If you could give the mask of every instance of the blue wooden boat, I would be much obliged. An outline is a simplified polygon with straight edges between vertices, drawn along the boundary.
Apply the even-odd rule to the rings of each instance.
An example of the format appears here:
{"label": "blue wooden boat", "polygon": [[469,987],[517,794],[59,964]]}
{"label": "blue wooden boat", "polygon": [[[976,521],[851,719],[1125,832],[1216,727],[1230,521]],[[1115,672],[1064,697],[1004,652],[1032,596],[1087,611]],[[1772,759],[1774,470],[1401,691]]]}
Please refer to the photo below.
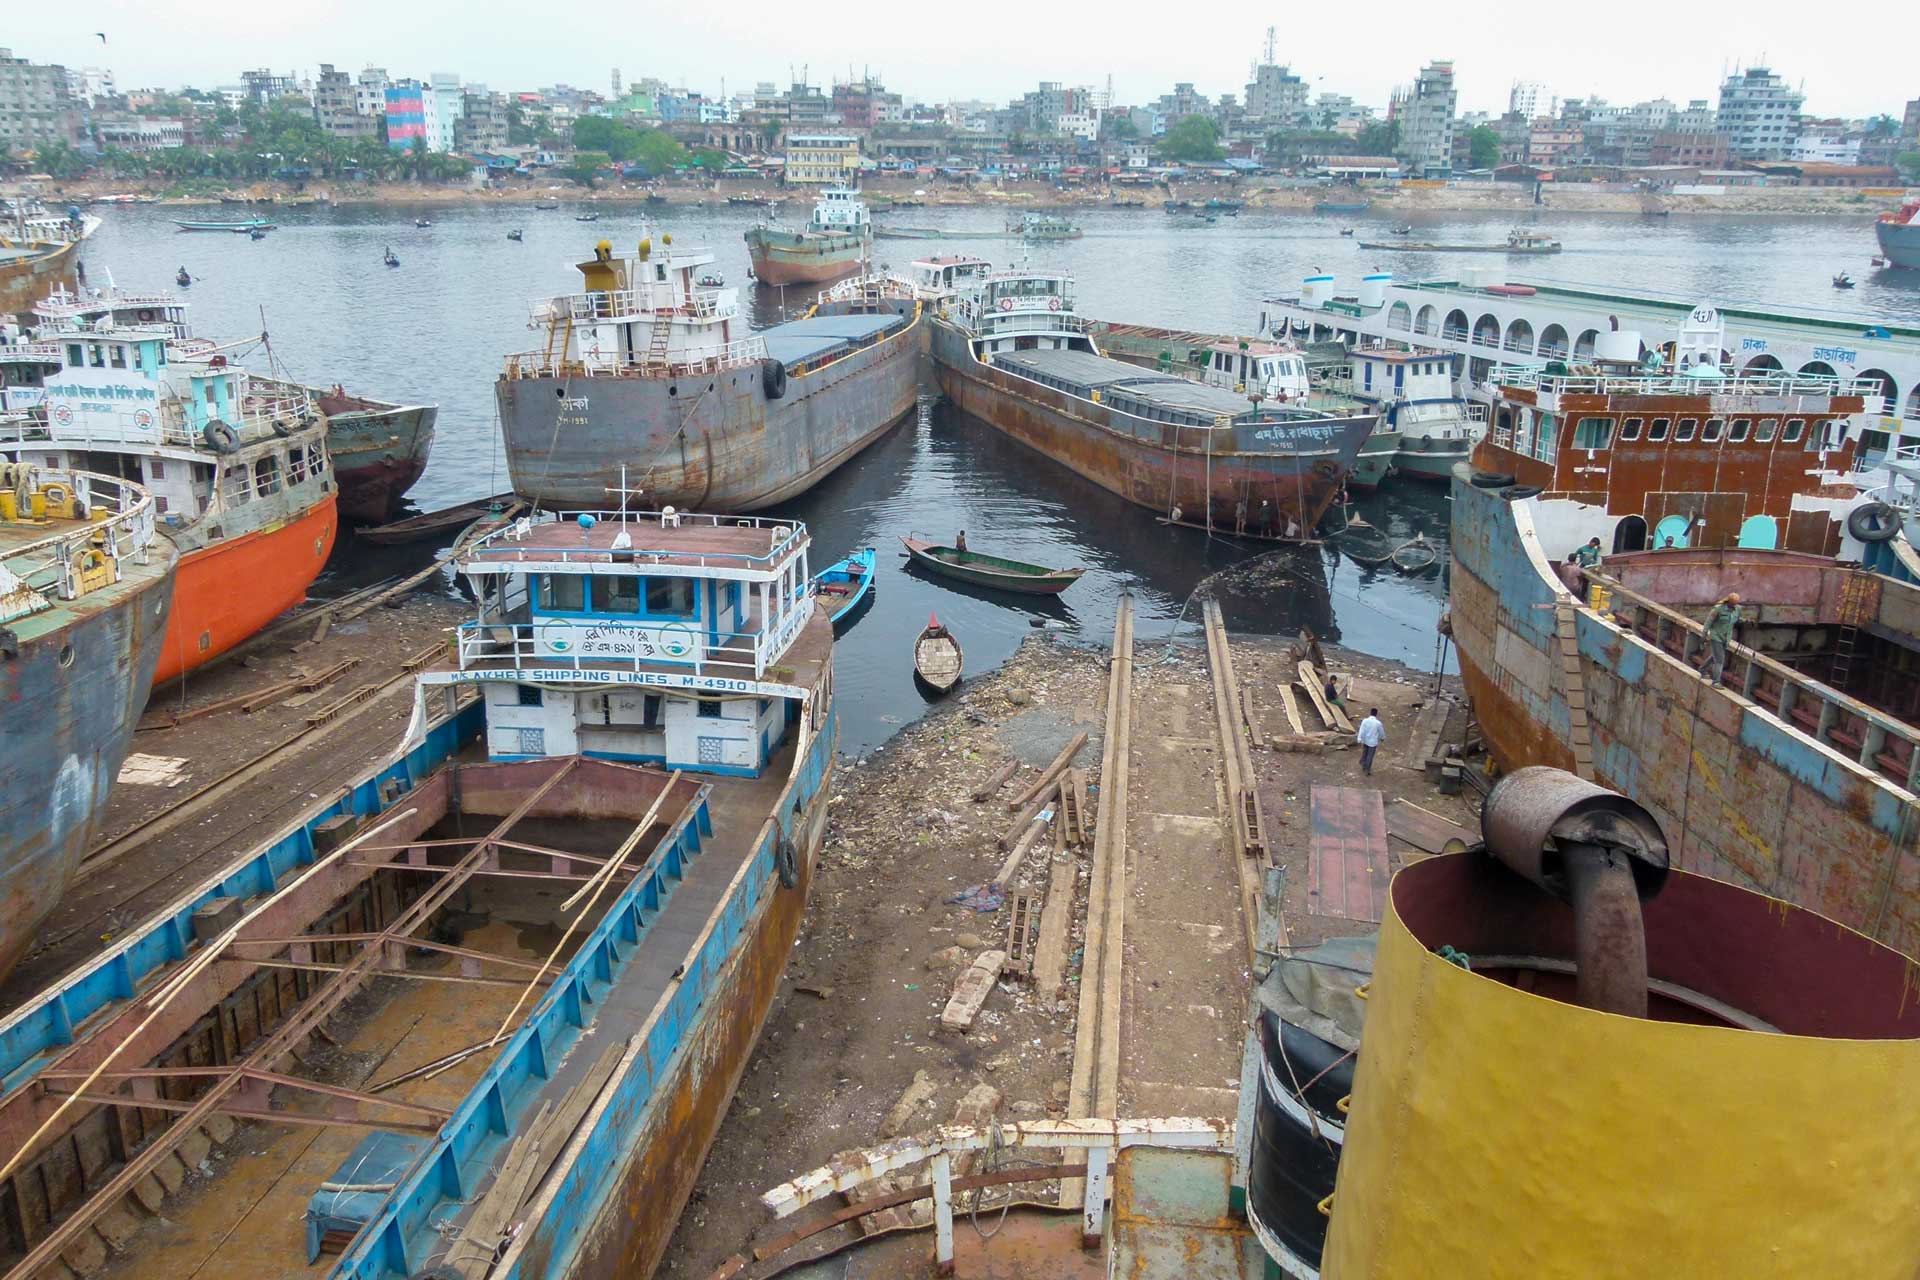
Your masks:
{"label": "blue wooden boat", "polygon": [[184,231],[207,232],[226,232],[244,234],[257,230],[265,231],[274,229],[276,224],[263,218],[251,218],[239,221],[193,220],[173,219],[175,225]]}
{"label": "blue wooden boat", "polygon": [[856,551],[847,558],[829,566],[813,579],[815,594],[830,620],[837,625],[844,619],[849,618],[869,598],[872,591],[877,560],[876,548],[868,547]]}
{"label": "blue wooden boat", "polygon": [[[33,1275],[110,1237],[129,1274],[165,1274],[185,1252],[217,1269],[300,1274],[333,1252],[332,1280],[484,1275],[496,1280],[608,1280],[653,1274],[782,982],[824,831],[835,744],[831,624],[811,594],[783,587],[807,579],[808,531],[790,521],[612,512],[516,524],[474,544],[457,561],[479,604],[441,667],[419,674],[412,718],[398,752],[222,868],[0,1022],[0,1183],[40,1188],[10,1261]],[[296,1183],[307,1213],[255,1214],[250,1183],[262,1161]],[[206,1170],[190,1215],[171,1211],[164,1230],[128,1217],[128,1193],[158,1215],[192,1168]],[[80,1152],[124,1142],[90,1178],[59,1178]],[[357,1064],[344,1078],[327,1069],[328,1058]]]}

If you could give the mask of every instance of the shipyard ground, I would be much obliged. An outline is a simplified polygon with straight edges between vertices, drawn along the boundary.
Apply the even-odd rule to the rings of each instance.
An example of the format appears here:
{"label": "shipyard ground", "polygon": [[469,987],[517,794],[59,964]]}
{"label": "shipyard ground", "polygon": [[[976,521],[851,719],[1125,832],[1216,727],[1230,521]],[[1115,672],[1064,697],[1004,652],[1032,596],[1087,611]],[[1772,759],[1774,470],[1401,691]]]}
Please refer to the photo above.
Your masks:
{"label": "shipyard ground", "polygon": [[[785,987],[661,1267],[661,1275],[708,1276],[732,1256],[794,1228],[761,1208],[759,1194],[846,1151],[941,1125],[1066,1115],[1076,1103],[1076,1033],[1083,988],[1102,967],[1087,932],[1089,891],[1100,857],[1096,841],[1058,854],[1042,839],[1007,889],[1033,895],[1037,915],[1052,883],[1073,885],[1064,982],[1057,994],[1034,990],[1032,979],[1002,977],[965,1034],[942,1029],[939,1018],[963,966],[982,950],[1006,946],[1008,909],[978,913],[949,899],[992,878],[1006,856],[996,843],[1010,823],[1007,802],[1082,729],[1091,736],[1076,758],[1099,787],[1109,697],[1107,653],[1035,637],[998,671],[967,681],[951,700],[839,775],[822,865]],[[1079,1037],[1082,1052],[1109,1056],[1117,1097],[1090,1099],[1105,1114],[1235,1117],[1250,972],[1245,886],[1255,859],[1240,856],[1225,802],[1226,755],[1205,643],[1168,646],[1157,631],[1135,643],[1124,847],[1124,940],[1118,948],[1119,1018],[1104,1039]],[[1329,664],[1353,678],[1352,700],[1380,707],[1389,737],[1368,780],[1346,740],[1310,743],[1291,733],[1278,687],[1294,671],[1290,641],[1236,635],[1229,645],[1253,745],[1250,755],[1267,822],[1268,861],[1287,869],[1290,941],[1370,931],[1371,923],[1326,918],[1310,894],[1308,808],[1312,786],[1370,787],[1476,829],[1465,799],[1437,794],[1418,760],[1414,726],[1435,693],[1432,675],[1329,648]],[[1004,1238],[987,1247],[1006,1195],[983,1192],[984,1213],[956,1215],[958,1275],[1104,1275],[1098,1256],[1076,1250],[1076,1219],[1050,1210],[1012,1215]],[[931,1219],[926,1201],[819,1234],[784,1256],[738,1272],[753,1277],[786,1262],[847,1247],[862,1229],[887,1233],[800,1275],[933,1275],[931,1232],[904,1229]],[[1023,768],[983,803],[971,797],[1010,758]],[[1013,1187],[1015,1202],[1052,1204],[1054,1184]],[[1391,867],[1419,851],[1391,840]],[[1071,879],[1051,874],[1056,858],[1071,862]]]}

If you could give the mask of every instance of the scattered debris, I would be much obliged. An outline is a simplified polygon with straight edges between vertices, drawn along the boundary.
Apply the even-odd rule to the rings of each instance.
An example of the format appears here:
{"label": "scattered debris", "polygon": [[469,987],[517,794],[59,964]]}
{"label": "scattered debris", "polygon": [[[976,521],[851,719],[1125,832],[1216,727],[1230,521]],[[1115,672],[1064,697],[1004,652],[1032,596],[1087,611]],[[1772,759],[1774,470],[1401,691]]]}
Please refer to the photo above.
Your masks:
{"label": "scattered debris", "polygon": [[984,952],[960,978],[940,1018],[940,1025],[948,1030],[965,1031],[972,1026],[1007,961],[1007,952],[997,949]]}

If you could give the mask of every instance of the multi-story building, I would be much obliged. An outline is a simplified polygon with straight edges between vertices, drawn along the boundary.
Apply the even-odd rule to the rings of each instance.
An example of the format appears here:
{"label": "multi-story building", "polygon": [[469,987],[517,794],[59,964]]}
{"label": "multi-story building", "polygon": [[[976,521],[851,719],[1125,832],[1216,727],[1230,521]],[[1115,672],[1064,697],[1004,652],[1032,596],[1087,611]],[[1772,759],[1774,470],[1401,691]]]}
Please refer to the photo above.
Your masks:
{"label": "multi-story building", "polygon": [[70,93],[90,107],[96,105],[100,99],[117,97],[117,91],[114,73],[110,69],[97,67],[85,67],[69,73]]}
{"label": "multi-story building", "polygon": [[859,138],[849,134],[789,133],[784,137],[785,179],[789,184],[836,185],[851,184],[857,181],[860,165]]}
{"label": "multi-story building", "polygon": [[1097,112],[1082,111],[1078,112],[1063,113],[1057,117],[1054,132],[1088,142],[1098,141],[1101,116]]}
{"label": "multi-story building", "polygon": [[97,115],[92,123],[95,139],[102,150],[151,151],[179,148],[187,144],[187,130],[185,122],[178,118],[151,117],[129,114]]}
{"label": "multi-story building", "polygon": [[280,98],[297,92],[297,86],[292,76],[275,74],[266,68],[242,72],[242,80],[245,97],[261,109]]}
{"label": "multi-story building", "polygon": [[506,95],[491,92],[482,84],[469,84],[463,87],[462,112],[455,129],[454,150],[462,155],[493,154],[505,151],[509,145]]}
{"label": "multi-story building", "polygon": [[1252,81],[1246,87],[1246,115],[1249,119],[1273,127],[1295,128],[1306,127],[1312,123],[1312,114],[1308,108],[1309,85],[1291,72],[1288,66],[1265,64],[1255,67]]}
{"label": "multi-story building", "polygon": [[1400,154],[1411,177],[1444,178],[1451,172],[1457,95],[1452,61],[1433,61],[1421,71],[1413,86],[1395,95],[1395,112],[1400,124]]}
{"label": "multi-story building", "polygon": [[465,111],[464,91],[459,77],[456,73],[436,72],[431,75],[423,102],[425,122],[429,149],[436,152],[451,152],[455,150],[455,130]]}
{"label": "multi-story building", "polygon": [[1657,133],[1651,149],[1650,164],[1657,166],[1693,166],[1710,170],[1724,168],[1729,161],[1725,136],[1710,129],[1701,131],[1675,129]]}
{"label": "multi-story building", "polygon": [[1792,153],[1798,134],[1804,95],[1766,67],[1752,67],[1734,73],[1720,86],[1717,131],[1727,136],[1729,154],[1736,159],[1759,161],[1785,160]]}
{"label": "multi-story building", "polygon": [[1717,131],[1717,113],[1709,100],[1694,99],[1684,108],[1676,109],[1667,127],[1670,131],[1686,133],[1713,133]]}
{"label": "multi-story building", "polygon": [[1373,119],[1374,109],[1370,106],[1357,103],[1351,96],[1323,92],[1315,101],[1310,112],[1312,128],[1356,134],[1361,126]]}
{"label": "multi-story building", "polygon": [[30,149],[54,142],[77,143],[80,139],[81,119],[78,102],[72,94],[67,68],[56,64],[35,64],[26,59],[13,57],[10,49],[0,47],[0,150],[12,146]]}
{"label": "multi-story building", "polygon": [[1843,166],[1855,166],[1860,164],[1862,136],[1849,130],[1844,120],[1832,119],[1819,121],[1804,121],[1789,159],[1796,163]]}
{"label": "multi-story building", "polygon": [[1545,85],[1537,82],[1516,81],[1510,88],[1508,115],[1529,121],[1543,115],[1554,115],[1554,102]]}
{"label": "multi-story building", "polygon": [[407,151],[417,148],[432,149],[426,122],[428,91],[419,81],[403,80],[390,84],[384,92],[387,143],[392,150]]}
{"label": "multi-story building", "polygon": [[816,130],[825,123],[831,111],[832,100],[818,88],[804,83],[794,83],[784,95],[785,118],[790,129],[805,131]]}
{"label": "multi-story building", "polygon": [[901,95],[887,91],[878,79],[870,76],[860,80],[834,84],[830,110],[838,117],[842,126],[850,130],[867,131],[880,124],[901,120],[904,113],[904,103]]}
{"label": "multi-story building", "polygon": [[351,74],[335,69],[332,64],[321,64],[319,74],[314,83],[313,108],[315,119],[323,130],[331,137],[348,140],[376,136],[377,132],[373,119],[360,113],[358,103],[358,90]]}
{"label": "multi-story building", "polygon": [[1195,92],[1193,84],[1189,82],[1177,82],[1172,93],[1161,97],[1152,105],[1170,125],[1193,115],[1213,116],[1213,107],[1204,96]]}
{"label": "multi-story building", "polygon": [[385,113],[385,94],[390,82],[386,70],[369,66],[357,74],[355,86],[356,110],[360,115],[371,119],[383,117]]}
{"label": "multi-story building", "polygon": [[1545,118],[1535,120],[1529,127],[1525,163],[1537,167],[1552,166],[1560,163],[1578,150],[1583,141],[1583,125],[1565,123]]}

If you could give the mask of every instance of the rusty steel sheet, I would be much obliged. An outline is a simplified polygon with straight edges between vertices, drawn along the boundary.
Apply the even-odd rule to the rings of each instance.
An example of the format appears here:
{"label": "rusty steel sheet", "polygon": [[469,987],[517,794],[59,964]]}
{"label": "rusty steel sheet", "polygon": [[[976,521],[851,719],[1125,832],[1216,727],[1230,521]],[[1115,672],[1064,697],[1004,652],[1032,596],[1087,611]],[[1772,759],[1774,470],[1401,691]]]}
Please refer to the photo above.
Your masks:
{"label": "rusty steel sheet", "polygon": [[1376,923],[1382,919],[1389,874],[1389,854],[1382,794],[1379,790],[1313,785],[1310,802],[1310,891],[1317,914]]}

